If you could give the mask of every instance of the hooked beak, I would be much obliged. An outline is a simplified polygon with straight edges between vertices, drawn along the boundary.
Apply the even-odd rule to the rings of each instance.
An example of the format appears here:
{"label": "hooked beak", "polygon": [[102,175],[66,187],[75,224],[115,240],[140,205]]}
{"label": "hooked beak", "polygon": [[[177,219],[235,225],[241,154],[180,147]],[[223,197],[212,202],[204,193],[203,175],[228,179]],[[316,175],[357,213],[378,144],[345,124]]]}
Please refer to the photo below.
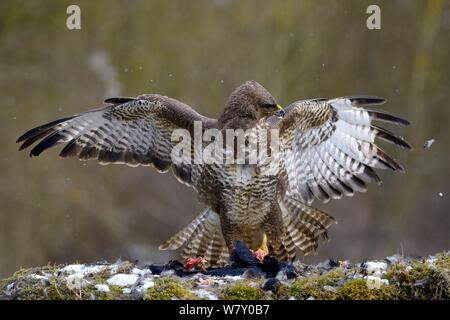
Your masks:
{"label": "hooked beak", "polygon": [[277,107],[277,111],[276,111],[275,115],[282,118],[285,116],[285,112],[283,108],[278,104],[275,106]]}

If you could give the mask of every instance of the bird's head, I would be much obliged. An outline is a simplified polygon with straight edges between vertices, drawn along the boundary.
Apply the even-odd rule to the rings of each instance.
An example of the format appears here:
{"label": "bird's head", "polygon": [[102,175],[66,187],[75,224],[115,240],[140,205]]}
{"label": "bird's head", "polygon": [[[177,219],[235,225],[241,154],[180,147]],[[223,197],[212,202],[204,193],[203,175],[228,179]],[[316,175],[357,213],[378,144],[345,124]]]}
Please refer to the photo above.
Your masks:
{"label": "bird's head", "polygon": [[249,123],[255,122],[264,117],[275,114],[283,117],[284,113],[282,107],[277,103],[275,99],[262,85],[255,81],[246,81],[234,90],[231,94],[226,104],[224,112],[220,118],[219,121],[222,127],[241,128],[243,127],[241,123],[245,121]]}

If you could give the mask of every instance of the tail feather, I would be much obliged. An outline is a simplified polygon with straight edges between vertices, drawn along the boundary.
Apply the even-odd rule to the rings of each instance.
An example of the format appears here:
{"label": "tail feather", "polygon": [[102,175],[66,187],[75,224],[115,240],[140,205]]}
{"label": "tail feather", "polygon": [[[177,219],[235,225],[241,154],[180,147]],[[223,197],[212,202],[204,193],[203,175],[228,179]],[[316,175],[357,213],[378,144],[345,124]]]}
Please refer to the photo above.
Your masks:
{"label": "tail feather", "polygon": [[190,257],[196,257],[203,256],[210,266],[217,266],[227,264],[229,253],[222,235],[219,215],[210,209],[206,209],[187,226],[160,246],[159,250],[175,250],[183,246],[181,256],[184,260]]}
{"label": "tail feather", "polygon": [[209,211],[206,209],[195,219],[183,229],[166,241],[159,246],[159,250],[175,250],[179,248],[184,244],[190,239],[192,235],[204,221],[205,217]]}
{"label": "tail feather", "polygon": [[295,256],[296,248],[299,248],[306,255],[316,250],[318,246],[318,241],[320,237],[327,238],[327,230],[332,224],[336,223],[335,219],[329,215],[317,209],[313,208],[290,196],[286,196],[280,203],[285,231],[282,242],[291,261]]}

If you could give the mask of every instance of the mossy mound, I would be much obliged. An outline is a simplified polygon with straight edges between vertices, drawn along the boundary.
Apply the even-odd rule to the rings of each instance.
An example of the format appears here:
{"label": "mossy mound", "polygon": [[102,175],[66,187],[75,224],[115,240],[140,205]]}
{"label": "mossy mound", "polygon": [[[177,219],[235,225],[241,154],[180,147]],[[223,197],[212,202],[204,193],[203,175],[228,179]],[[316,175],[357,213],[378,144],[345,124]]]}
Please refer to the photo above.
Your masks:
{"label": "mossy mound", "polygon": [[108,300],[121,299],[169,300],[178,299],[188,300],[201,299],[247,300],[282,299],[329,299],[334,300],[349,299],[353,300],[416,299],[450,299],[450,252],[445,252],[426,258],[406,258],[398,256],[389,257],[382,261],[370,261],[360,264],[352,264],[346,261],[326,261],[317,265],[304,265],[298,262],[294,263],[295,271],[299,276],[295,279],[291,279],[281,272],[274,278],[268,280],[249,273],[239,276],[214,276],[201,274],[179,277],[172,271],[166,271],[157,276],[148,269],[129,262],[121,262],[112,264],[104,263],[49,266],[19,270],[9,278],[0,281],[0,299],[35,300]]}
{"label": "mossy mound", "polygon": [[221,295],[221,299],[226,300],[261,300],[265,298],[265,292],[261,288],[261,286],[257,283],[249,283],[245,281],[240,281],[226,288]]}
{"label": "mossy mound", "polygon": [[171,300],[175,299],[180,300],[193,300],[199,298],[191,292],[180,282],[171,278],[160,278],[155,281],[154,287],[148,289],[144,297],[145,300]]}

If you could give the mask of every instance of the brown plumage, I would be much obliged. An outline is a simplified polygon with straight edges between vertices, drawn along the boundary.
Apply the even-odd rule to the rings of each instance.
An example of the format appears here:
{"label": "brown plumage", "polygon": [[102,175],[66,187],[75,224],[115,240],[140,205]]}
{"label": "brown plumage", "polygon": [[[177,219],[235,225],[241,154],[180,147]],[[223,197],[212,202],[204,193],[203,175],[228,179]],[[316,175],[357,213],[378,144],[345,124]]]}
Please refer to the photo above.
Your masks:
{"label": "brown plumage", "polygon": [[[267,237],[268,251],[282,259],[294,260],[298,248],[307,254],[317,249],[319,238],[327,236],[327,230],[335,221],[332,217],[309,206],[315,197],[324,202],[366,190],[366,182],[380,183],[380,179],[372,168],[389,169],[403,172],[402,167],[375,144],[375,139],[379,138],[404,148],[411,148],[404,140],[372,123],[378,121],[407,125],[407,121],[381,111],[364,109],[364,107],[384,103],[384,98],[360,96],[339,98],[331,100],[321,99],[296,101],[284,109],[284,117],[274,114],[279,110],[276,101],[266,89],[255,81],[246,81],[231,94],[223,113],[217,120],[202,116],[186,105],[174,99],[154,94],[143,95],[135,98],[113,98],[105,100],[108,106],[51,122],[28,131],[18,139],[23,150],[38,141],[29,156],[37,156],[45,150],[61,144],[65,145],[60,154],[63,157],[76,157],[81,160],[96,159],[102,164],[123,163],[133,166],[151,165],[161,172],[171,169],[180,181],[194,188],[205,207],[204,211],[186,227],[160,246],[162,250],[183,248],[181,256],[204,256],[211,265],[221,265],[226,263],[235,240],[242,240],[253,249],[258,249]],[[203,130],[214,129],[224,133],[229,129],[256,129],[257,140],[268,129],[279,129],[280,151],[272,163],[244,164],[175,163],[170,156],[176,143],[171,140],[174,129],[184,129],[193,134],[195,121],[201,122]]]}

